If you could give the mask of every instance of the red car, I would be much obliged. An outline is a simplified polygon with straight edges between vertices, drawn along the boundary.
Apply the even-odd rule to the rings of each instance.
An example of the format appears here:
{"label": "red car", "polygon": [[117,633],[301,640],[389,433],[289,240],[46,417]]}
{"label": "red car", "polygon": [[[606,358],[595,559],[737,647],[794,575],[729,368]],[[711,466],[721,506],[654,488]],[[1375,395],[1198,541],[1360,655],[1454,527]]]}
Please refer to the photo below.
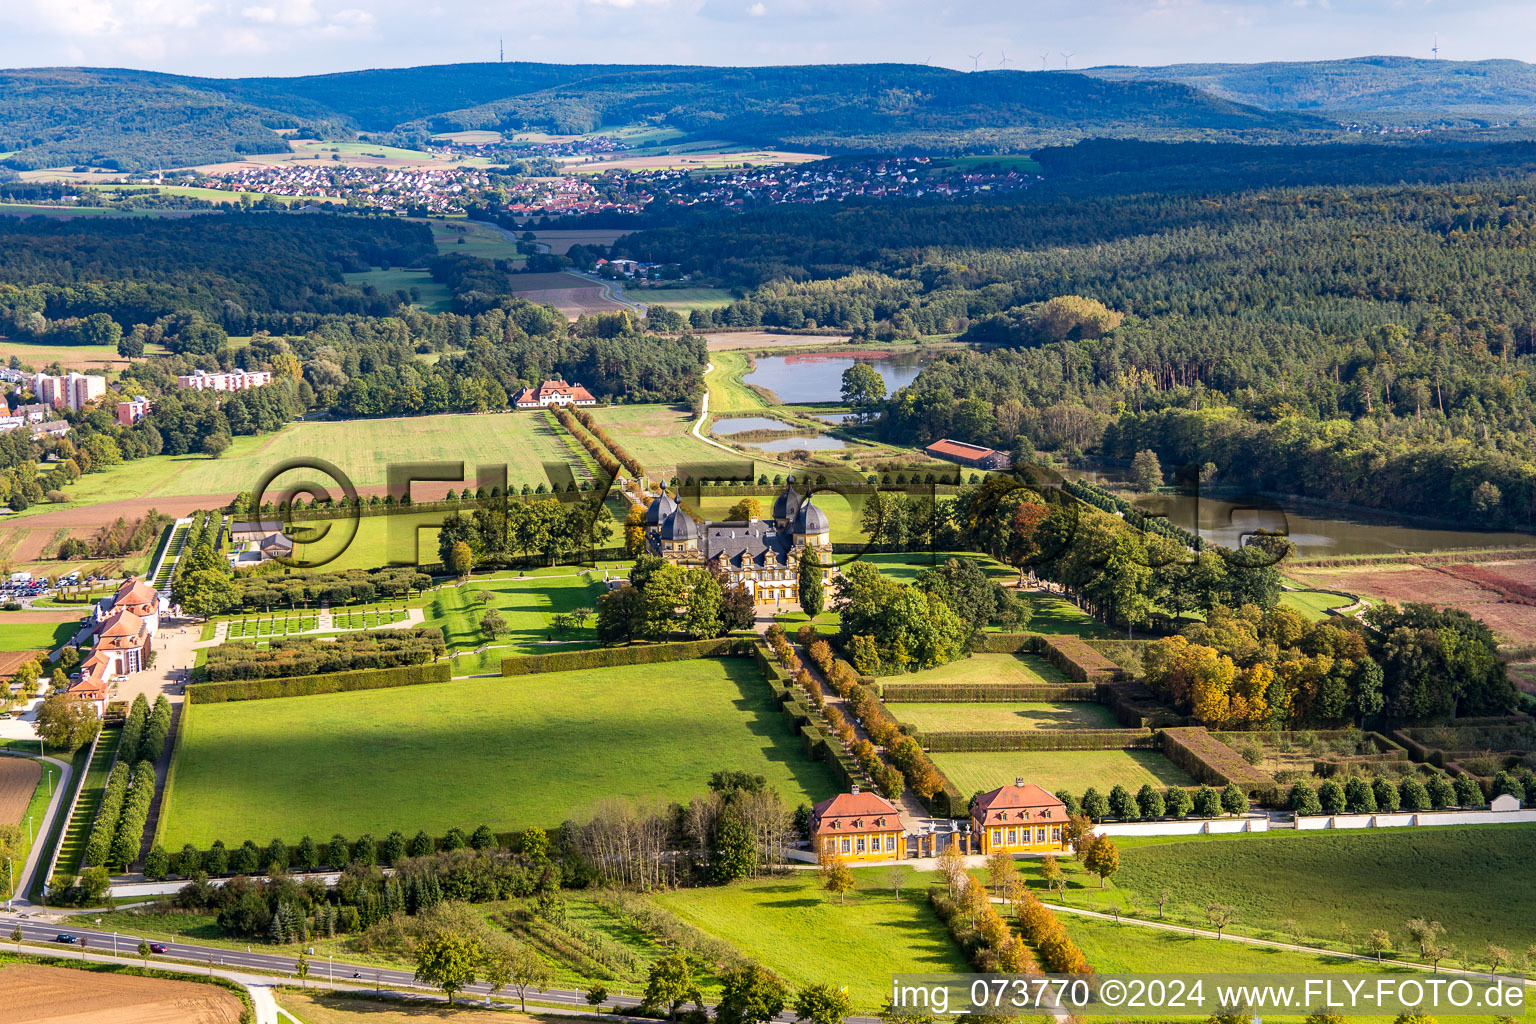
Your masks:
{"label": "red car", "polygon": [[152,954],[165,954],[167,951],[167,946],[163,943],[150,943],[149,949]]}

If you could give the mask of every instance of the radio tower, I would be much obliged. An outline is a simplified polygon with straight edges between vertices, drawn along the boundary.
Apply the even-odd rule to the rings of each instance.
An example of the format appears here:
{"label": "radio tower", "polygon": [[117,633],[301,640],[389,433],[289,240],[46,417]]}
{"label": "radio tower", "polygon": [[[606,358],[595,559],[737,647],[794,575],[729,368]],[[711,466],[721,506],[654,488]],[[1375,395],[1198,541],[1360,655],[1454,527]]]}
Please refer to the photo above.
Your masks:
{"label": "radio tower", "polygon": [[499,63],[504,61],[504,45],[503,41],[500,37],[498,40],[499,58]]}

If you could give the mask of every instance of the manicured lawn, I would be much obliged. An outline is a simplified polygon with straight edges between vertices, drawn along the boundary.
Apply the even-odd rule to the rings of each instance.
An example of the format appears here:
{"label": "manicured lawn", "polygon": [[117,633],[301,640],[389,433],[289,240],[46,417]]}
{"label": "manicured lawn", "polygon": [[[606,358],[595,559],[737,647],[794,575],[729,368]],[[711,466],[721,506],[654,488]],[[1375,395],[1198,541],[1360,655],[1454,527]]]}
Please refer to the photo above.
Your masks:
{"label": "manicured lawn", "polygon": [[881,868],[855,871],[860,886],[842,903],[820,888],[816,872],[797,872],[787,878],[735,883],[729,886],[686,889],[657,895],[656,899],[671,911],[710,934],[723,938],[783,977],[793,988],[813,982],[846,987],[859,1011],[876,1010],[888,995],[892,973],[970,972],[971,968],[930,908],[921,885],[910,884],[897,901],[881,878]]}
{"label": "manicured lawn", "polygon": [[[584,607],[592,610],[603,591],[602,573],[574,575],[576,569],[565,567],[567,575],[521,578],[505,576],[470,581],[462,585],[439,589],[426,609],[425,626],[441,628],[450,651],[467,650],[492,642],[498,647],[488,668],[464,671],[499,671],[499,659],[508,655],[562,650],[560,646],[542,646],[555,639],[564,643],[596,641],[595,615],[583,626],[555,635],[550,621],[553,616]],[[488,606],[496,609],[506,621],[510,632],[493,641],[482,633],[478,624]],[[489,606],[481,602],[477,596],[482,592],[491,595]]]}
{"label": "manicured lawn", "polygon": [[1082,702],[949,703],[891,703],[889,708],[899,721],[912,726],[920,732],[938,732],[1006,730],[1109,729],[1118,727],[1115,716],[1109,708],[1096,703]]}
{"label": "manicured lawn", "polygon": [[982,653],[973,655],[936,668],[894,677],[893,681],[907,683],[974,685],[984,683],[1019,685],[1069,685],[1070,681],[1061,671],[1041,657],[1033,654]]}
{"label": "manicured lawn", "polygon": [[[1309,954],[1196,937],[1132,924],[1119,924],[1062,912],[1059,917],[1070,938],[1080,947],[1092,968],[1099,974],[1156,974],[1189,976],[1214,973],[1235,973],[1257,975],[1395,974],[1419,977],[1423,972],[1337,957],[1325,953]],[[1155,1020],[1206,1020],[1209,1014],[1158,1011]],[[1349,1014],[1347,1020],[1364,1024],[1390,1021],[1392,1017]],[[1264,1020],[1299,1021],[1304,1016],[1263,1013]],[[1097,1014],[1089,1020],[1120,1019]]]}
{"label": "manicured lawn", "polygon": [[1220,901],[1240,908],[1240,931],[1284,933],[1283,921],[1294,920],[1305,938],[1337,942],[1340,922],[1346,923],[1356,943],[1376,928],[1386,929],[1399,944],[1404,943],[1403,922],[1417,916],[1442,922],[1448,941],[1476,955],[1490,943],[1522,951],[1536,942],[1536,924],[1525,896],[1536,884],[1536,824],[1307,833],[1289,831],[1168,841],[1142,846],[1122,845],[1120,870],[1112,879],[1113,888],[1139,896],[1143,906],[1165,887],[1174,893],[1174,912],[1201,923],[1205,905]]}
{"label": "manicured lawn", "polygon": [[1159,752],[1148,750],[1096,750],[1092,751],[1023,751],[964,753],[934,753],[931,759],[965,796],[1012,783],[1018,776],[1051,792],[1064,788],[1079,796],[1091,785],[1104,793],[1118,783],[1134,791],[1146,782],[1158,787],[1195,784],[1189,776]]}
{"label": "manicured lawn", "polygon": [[1055,635],[1067,634],[1088,637],[1123,638],[1125,633],[1109,627],[1094,619],[1070,601],[1060,597],[1030,594],[1028,599],[1035,609],[1027,627],[1028,631],[1042,634]]}
{"label": "manicured lawn", "polygon": [[0,623],[0,651],[51,650],[73,637],[81,629],[78,621],[60,623],[18,623],[10,622]]}
{"label": "manicured lawn", "polygon": [[1326,618],[1328,609],[1345,606],[1351,603],[1349,599],[1341,595],[1323,591],[1286,591],[1280,595],[1280,605],[1298,611],[1314,620]]}
{"label": "manicured lawn", "polygon": [[274,837],[385,835],[393,828],[439,834],[484,823],[500,831],[535,825],[553,827],[572,816],[583,817],[606,797],[683,800],[705,791],[710,773],[725,768],[763,774],[790,806],[825,798],[835,790],[825,767],[806,758],[777,711],[758,668],[748,659],[705,660],[508,678],[483,678],[380,690],[196,706],[187,718],[170,795],[166,847]]}
{"label": "manicured lawn", "polygon": [[[717,448],[690,434],[690,430],[697,417],[685,406],[649,405],[625,405],[590,410],[596,421],[643,466],[652,481],[669,481],[675,474],[681,477],[694,476],[725,477],[744,467],[748,459]],[[763,471],[772,472],[772,467],[765,463],[754,463],[753,480]]]}

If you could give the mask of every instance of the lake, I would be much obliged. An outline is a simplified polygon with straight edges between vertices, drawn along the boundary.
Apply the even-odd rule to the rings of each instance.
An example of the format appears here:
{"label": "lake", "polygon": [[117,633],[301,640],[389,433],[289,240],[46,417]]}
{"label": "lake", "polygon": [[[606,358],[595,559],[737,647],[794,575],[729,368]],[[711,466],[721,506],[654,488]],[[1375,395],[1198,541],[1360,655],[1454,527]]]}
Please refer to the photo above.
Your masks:
{"label": "lake", "polygon": [[714,420],[710,426],[710,433],[724,436],[751,431],[776,431],[794,429],[791,425],[779,420],[765,417],[747,416],[743,417],[728,417]]}
{"label": "lake", "polygon": [[737,442],[744,447],[748,445],[770,452],[785,452],[797,449],[817,451],[844,449],[845,443],[838,438],[822,435],[805,435],[754,442]]}
{"label": "lake", "polygon": [[916,353],[889,354],[874,352],[861,352],[848,355],[816,353],[756,357],[754,369],[742,378],[745,383],[768,389],[775,393],[784,404],[841,401],[841,380],[843,372],[857,362],[873,366],[885,381],[888,393],[914,381],[922,367],[923,359]]}

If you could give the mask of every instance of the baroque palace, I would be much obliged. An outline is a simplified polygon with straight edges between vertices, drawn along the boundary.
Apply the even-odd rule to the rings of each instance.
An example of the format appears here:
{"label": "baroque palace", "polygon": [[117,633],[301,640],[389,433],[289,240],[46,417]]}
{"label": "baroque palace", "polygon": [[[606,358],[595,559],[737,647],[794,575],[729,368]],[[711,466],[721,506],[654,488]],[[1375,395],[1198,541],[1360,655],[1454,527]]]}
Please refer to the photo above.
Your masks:
{"label": "baroque palace", "polygon": [[671,562],[699,566],[724,575],[733,584],[744,584],[757,603],[798,602],[798,576],[800,559],[808,549],[815,549],[823,565],[823,581],[829,584],[834,574],[829,516],[808,497],[804,498],[788,484],[775,501],[770,519],[697,523],[669,494],[660,494],[647,508],[644,519],[647,551]]}

